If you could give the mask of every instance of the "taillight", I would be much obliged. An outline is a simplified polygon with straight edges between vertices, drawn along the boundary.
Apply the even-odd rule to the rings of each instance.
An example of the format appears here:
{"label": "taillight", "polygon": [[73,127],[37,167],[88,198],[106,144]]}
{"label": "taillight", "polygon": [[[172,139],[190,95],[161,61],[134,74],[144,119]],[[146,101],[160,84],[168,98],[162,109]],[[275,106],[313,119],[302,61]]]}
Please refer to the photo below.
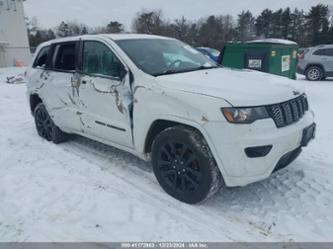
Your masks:
{"label": "taillight", "polygon": [[304,59],[305,53],[303,51],[302,53],[298,55],[299,60],[303,60]]}

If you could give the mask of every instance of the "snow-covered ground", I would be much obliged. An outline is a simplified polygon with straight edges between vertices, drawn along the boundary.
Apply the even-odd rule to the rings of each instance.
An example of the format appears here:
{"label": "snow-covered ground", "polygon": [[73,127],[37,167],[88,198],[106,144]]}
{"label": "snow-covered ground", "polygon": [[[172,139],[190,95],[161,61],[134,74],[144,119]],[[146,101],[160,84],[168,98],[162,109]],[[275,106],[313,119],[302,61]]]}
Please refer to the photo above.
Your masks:
{"label": "snow-covered ground", "polygon": [[26,98],[24,84],[10,85],[5,83],[5,76],[19,72],[23,69],[0,69],[0,241],[332,241],[333,229],[333,89],[333,81],[313,82],[301,81],[307,88],[311,107],[315,110],[318,127],[317,137],[294,163],[262,182],[256,183],[243,188],[225,189],[203,204],[192,206],[181,203],[173,199],[161,190],[152,172],[150,165],[129,154],[108,146],[80,137],[75,137],[67,143],[56,145],[46,142],[37,136]]}

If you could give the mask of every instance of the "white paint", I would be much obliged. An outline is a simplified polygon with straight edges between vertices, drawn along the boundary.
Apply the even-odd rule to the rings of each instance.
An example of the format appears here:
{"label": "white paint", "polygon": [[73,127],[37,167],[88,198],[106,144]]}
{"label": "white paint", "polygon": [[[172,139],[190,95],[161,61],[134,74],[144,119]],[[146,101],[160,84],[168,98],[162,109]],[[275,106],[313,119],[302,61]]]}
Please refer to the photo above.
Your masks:
{"label": "white paint", "polygon": [[[154,77],[147,74],[140,70],[112,40],[117,39],[142,39],[157,38],[144,35],[99,35],[63,39],[59,41],[67,41],[79,39],[88,40],[97,40],[106,44],[118,57],[124,64],[127,70],[132,72],[134,78],[132,96],[125,94],[119,95],[118,101],[126,103],[123,107],[125,111],[121,113],[117,108],[114,93],[94,91],[90,86],[95,82],[105,86],[109,85],[112,90],[129,92],[129,77],[124,78],[124,82],[119,82],[96,77],[85,85],[80,87],[79,92],[83,90],[82,95],[77,94],[76,104],[69,103],[68,96],[72,94],[71,78],[73,74],[67,74],[66,79],[63,73],[51,72],[51,81],[62,81],[57,85],[58,93],[49,88],[54,84],[47,82],[39,89],[40,83],[37,79],[41,73],[40,69],[28,68],[28,93],[38,93],[46,103],[48,110],[53,117],[56,124],[65,131],[79,134],[128,151],[140,157],[145,158],[144,148],[148,131],[155,120],[168,120],[191,126],[199,130],[207,141],[224,178],[225,183],[229,186],[241,186],[264,179],[270,176],[279,159],[286,153],[295,149],[300,146],[303,129],[313,123],[313,113],[309,111],[300,121],[282,129],[277,128],[272,119],[260,120],[248,125],[236,125],[228,123],[221,112],[222,107],[238,106],[239,107],[269,105],[283,102],[295,98],[294,92],[304,93],[304,89],[296,82],[286,78],[250,70],[236,70],[225,68],[221,68]],[[243,149],[250,146],[261,146],[263,145],[274,145],[268,157],[252,159],[247,158]],[[77,121],[73,121],[73,125],[62,117],[64,112],[78,120],[80,115],[74,115],[78,111],[83,114],[84,124],[80,125]],[[125,129],[124,131],[94,125],[96,120],[114,126]],[[134,104],[133,121],[128,111],[131,100]],[[61,107],[60,98],[67,99],[68,105]],[[85,87],[91,88],[85,93]],[[86,129],[87,123],[92,128]],[[50,45],[52,41],[44,44]],[[130,128],[133,122],[133,130]]]}

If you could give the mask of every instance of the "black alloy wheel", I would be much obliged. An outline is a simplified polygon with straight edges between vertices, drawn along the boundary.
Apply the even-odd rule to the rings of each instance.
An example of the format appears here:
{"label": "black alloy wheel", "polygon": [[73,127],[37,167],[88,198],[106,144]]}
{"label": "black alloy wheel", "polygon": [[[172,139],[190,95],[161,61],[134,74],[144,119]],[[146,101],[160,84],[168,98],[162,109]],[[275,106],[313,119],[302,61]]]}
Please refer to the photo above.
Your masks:
{"label": "black alloy wheel", "polygon": [[35,112],[35,118],[36,126],[38,133],[40,136],[48,141],[51,141],[52,139],[53,127],[52,121],[45,108],[46,107],[42,108],[37,108]]}
{"label": "black alloy wheel", "polygon": [[223,182],[221,174],[207,143],[199,132],[189,127],[179,125],[167,129],[161,132],[154,140],[152,148],[152,160],[154,173],[161,187],[170,195],[183,202],[193,204],[203,201],[217,192],[220,188]]}
{"label": "black alloy wheel", "polygon": [[37,131],[40,137],[44,138],[48,141],[52,141],[57,144],[62,142],[66,140],[67,138],[67,134],[61,131],[54,123],[47,111],[44,104],[43,103],[39,103],[35,108],[34,113],[35,123]]}
{"label": "black alloy wheel", "polygon": [[171,140],[163,146],[158,156],[159,157],[158,161],[159,169],[164,178],[166,183],[177,192],[181,193],[185,192],[188,193],[196,191],[202,179],[202,172],[200,168],[199,160],[188,145],[181,142],[175,140]]}

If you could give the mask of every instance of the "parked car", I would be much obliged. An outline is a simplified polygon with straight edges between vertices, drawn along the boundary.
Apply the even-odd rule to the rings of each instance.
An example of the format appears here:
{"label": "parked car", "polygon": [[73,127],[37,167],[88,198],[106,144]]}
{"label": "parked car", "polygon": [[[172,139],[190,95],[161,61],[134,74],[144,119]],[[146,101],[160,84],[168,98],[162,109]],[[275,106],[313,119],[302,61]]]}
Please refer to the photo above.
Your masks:
{"label": "parked car", "polygon": [[119,35],[90,35],[60,39],[46,42],[39,46],[32,65],[27,70],[27,92],[38,135],[45,139],[57,143],[65,141],[71,133],[78,134],[127,151],[147,161],[152,161],[153,169],[158,181],[164,190],[176,199],[188,203],[196,203],[202,201],[216,193],[223,186],[242,186],[267,178],[274,172],[290,164],[314,136],[315,128],[313,112],[309,108],[307,98],[303,90],[296,87],[294,82],[288,79],[249,70],[239,70],[222,68],[190,46],[171,38],[147,35],[117,34]]}
{"label": "parked car", "polygon": [[298,54],[297,52],[298,56],[301,56],[304,52],[304,51],[308,49],[306,48],[302,48],[304,47],[298,49]]}
{"label": "parked car", "polygon": [[200,52],[202,53],[214,61],[217,62],[220,54],[220,51],[217,50],[212,48],[204,47],[197,47],[196,49]]}
{"label": "parked car", "polygon": [[298,69],[297,68],[298,73],[305,75],[308,80],[313,81],[318,81],[323,80],[327,77],[333,77],[333,44],[329,45],[320,45],[315,47],[311,47],[304,50],[299,56]]}

